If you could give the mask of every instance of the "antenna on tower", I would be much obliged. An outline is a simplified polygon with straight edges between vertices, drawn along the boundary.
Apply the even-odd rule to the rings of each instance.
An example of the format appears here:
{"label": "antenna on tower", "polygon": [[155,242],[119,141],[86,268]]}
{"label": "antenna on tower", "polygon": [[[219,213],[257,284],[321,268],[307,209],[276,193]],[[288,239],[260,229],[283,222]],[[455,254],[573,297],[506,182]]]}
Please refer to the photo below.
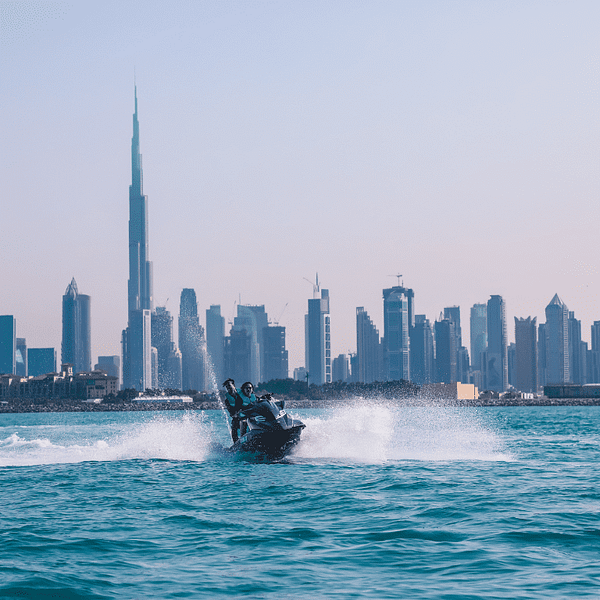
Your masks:
{"label": "antenna on tower", "polygon": [[320,287],[318,277],[318,273],[316,273],[316,278],[315,282],[312,281],[305,277],[302,279],[304,279],[310,283],[313,287],[313,298],[315,299],[319,298]]}

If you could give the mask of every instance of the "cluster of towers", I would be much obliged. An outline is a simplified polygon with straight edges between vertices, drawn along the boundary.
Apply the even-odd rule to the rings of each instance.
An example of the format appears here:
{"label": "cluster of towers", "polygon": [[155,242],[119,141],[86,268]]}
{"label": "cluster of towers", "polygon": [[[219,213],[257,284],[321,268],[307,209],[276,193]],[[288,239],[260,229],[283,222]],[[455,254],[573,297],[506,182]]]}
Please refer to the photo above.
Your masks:
{"label": "cluster of towers", "polygon": [[528,393],[537,393],[544,385],[600,383],[600,321],[595,321],[591,328],[592,340],[591,349],[581,338],[581,323],[558,296],[554,296],[545,310],[546,322],[538,325],[535,317],[515,318],[515,342],[508,344],[505,302],[501,296],[493,294],[485,304],[475,304],[470,311],[470,353],[463,344],[459,306],[446,307],[433,324],[423,315],[414,315],[414,290],[397,286],[383,290],[384,308],[384,335],[380,338],[379,333],[363,307],[357,308],[357,354],[351,357],[353,380],[367,382],[381,380],[406,379],[418,384],[463,382],[475,384],[479,389],[503,392],[511,388]]}
{"label": "cluster of towers", "polygon": [[414,313],[414,290],[399,285],[383,290],[384,333],[381,338],[373,322],[363,307],[357,307],[357,354],[351,358],[354,380],[369,383],[375,381],[407,380],[419,384],[442,383],[475,383],[478,387],[502,392],[508,388],[507,336],[504,300],[499,296],[493,295],[487,303],[475,305],[471,311],[471,353],[473,361],[469,361],[469,350],[463,345],[460,312],[459,306],[446,307],[433,325],[425,315]]}
{"label": "cluster of towers", "polygon": [[[415,314],[414,291],[399,284],[383,290],[383,333],[382,337],[363,306],[356,309],[357,350],[355,355],[331,357],[331,326],[329,312],[329,290],[320,288],[317,275],[305,320],[305,367],[294,370],[295,377],[318,385],[340,380],[368,383],[376,381],[408,380],[417,384],[462,382],[475,384],[478,388],[502,392],[512,387],[520,391],[535,393],[544,385],[568,383],[600,383],[600,320],[593,323],[591,349],[581,338],[581,323],[556,294],[546,308],[546,322],[537,324],[536,318],[515,318],[515,342],[508,345],[505,302],[500,295],[492,295],[487,303],[475,304],[470,311],[470,353],[463,341],[459,306],[446,307],[433,324],[424,314]],[[238,305],[228,336],[219,304],[206,309],[206,332],[200,323],[195,290],[184,288],[180,298],[177,344],[174,339],[172,315],[165,306],[153,307],[152,264],[149,259],[148,228],[148,199],[143,192],[142,159],[140,149],[137,95],[136,90],[131,151],[132,179],[129,191],[129,248],[128,323],[122,334],[122,356],[100,356],[95,367],[119,378],[122,358],[122,386],[142,391],[148,388],[191,390],[215,390],[226,376],[239,381],[263,382],[288,378],[288,354],[285,343],[285,328],[270,322],[264,306]],[[74,278],[63,295],[61,363],[72,365],[74,373],[91,372],[91,298],[79,292]],[[16,319],[11,315],[0,316],[0,373],[33,376],[56,372],[56,351],[52,348],[27,348],[26,339],[16,337]]]}

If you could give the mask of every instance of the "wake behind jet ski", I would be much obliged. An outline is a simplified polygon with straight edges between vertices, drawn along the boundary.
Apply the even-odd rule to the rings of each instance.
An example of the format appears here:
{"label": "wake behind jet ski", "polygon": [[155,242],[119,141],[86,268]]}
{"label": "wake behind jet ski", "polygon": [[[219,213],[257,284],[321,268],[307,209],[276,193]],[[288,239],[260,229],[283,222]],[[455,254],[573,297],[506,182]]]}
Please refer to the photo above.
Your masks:
{"label": "wake behind jet ski", "polygon": [[227,380],[224,384],[228,391],[225,404],[232,417],[232,436],[234,443],[229,450],[262,454],[269,459],[279,459],[286,455],[300,439],[301,432],[305,425],[300,420],[292,418],[284,409],[284,400],[274,400],[269,393],[257,399],[253,392],[253,386],[248,382],[242,385],[241,393],[235,389],[233,380]]}

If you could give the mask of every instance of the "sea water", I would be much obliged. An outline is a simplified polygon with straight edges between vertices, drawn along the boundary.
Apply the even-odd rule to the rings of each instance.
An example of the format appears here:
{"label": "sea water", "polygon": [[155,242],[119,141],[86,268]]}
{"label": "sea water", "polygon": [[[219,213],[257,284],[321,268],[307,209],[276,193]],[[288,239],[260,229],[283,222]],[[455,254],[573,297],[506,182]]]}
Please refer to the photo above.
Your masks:
{"label": "sea water", "polygon": [[293,410],[307,425],[296,451],[284,462],[267,463],[230,454],[227,424],[221,411],[24,414],[0,414],[0,598],[267,598],[271,599],[360,598],[461,599],[492,598],[600,598],[600,407],[506,408],[403,408],[357,400],[335,410]]}

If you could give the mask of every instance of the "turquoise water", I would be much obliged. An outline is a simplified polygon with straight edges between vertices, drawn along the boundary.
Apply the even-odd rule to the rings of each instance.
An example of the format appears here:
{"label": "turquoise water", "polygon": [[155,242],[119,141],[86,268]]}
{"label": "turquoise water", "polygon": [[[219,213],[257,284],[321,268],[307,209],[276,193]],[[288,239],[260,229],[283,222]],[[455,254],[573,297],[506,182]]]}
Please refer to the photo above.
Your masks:
{"label": "turquoise water", "polygon": [[83,413],[0,415],[0,598],[267,598],[271,599],[356,598],[466,599],[489,598],[600,598],[600,408],[579,407],[474,409],[444,408],[393,408],[358,404],[335,411],[292,411],[307,423],[301,444],[285,464],[260,464],[223,452],[229,438],[223,414],[215,410],[204,413]]}

